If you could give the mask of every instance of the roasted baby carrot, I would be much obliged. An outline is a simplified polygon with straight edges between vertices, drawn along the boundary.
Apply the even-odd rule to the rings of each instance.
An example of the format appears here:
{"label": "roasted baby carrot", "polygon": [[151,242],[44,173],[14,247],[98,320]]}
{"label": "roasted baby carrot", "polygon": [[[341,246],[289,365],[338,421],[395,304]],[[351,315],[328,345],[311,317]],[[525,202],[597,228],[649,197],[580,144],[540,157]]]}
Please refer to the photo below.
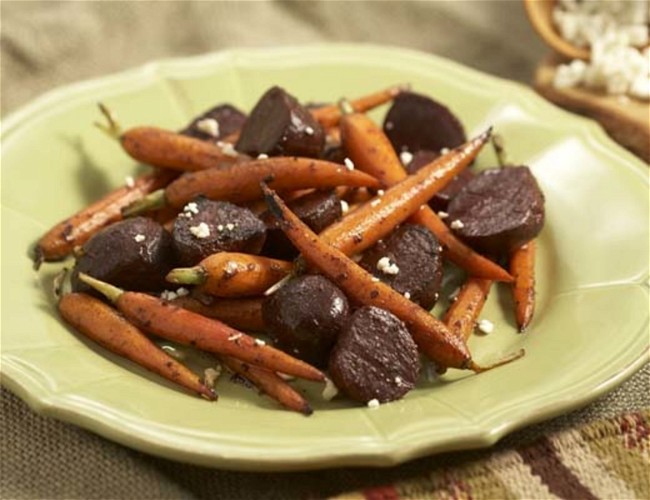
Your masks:
{"label": "roasted baby carrot", "polygon": [[512,287],[515,305],[515,317],[520,332],[524,332],[532,320],[535,308],[535,271],[536,241],[532,240],[513,252],[510,259],[510,271],[514,277],[514,281]]}
{"label": "roasted baby carrot", "polygon": [[382,194],[349,213],[339,221],[331,225],[319,234],[325,241],[347,255],[353,255],[366,249],[391,232],[394,228],[412,215],[437,192],[445,187],[457,173],[461,171],[473,160],[490,137],[490,129],[482,134],[444,155],[412,175],[393,185]]}
{"label": "roasted baby carrot", "polygon": [[288,408],[306,415],[310,415],[314,412],[308,402],[295,390],[286,382],[276,374],[270,371],[260,368],[230,357],[222,356],[222,361],[229,369],[250,381],[254,385],[269,396]]}
{"label": "roasted baby carrot", "polygon": [[[407,174],[390,141],[379,127],[368,117],[359,113],[350,113],[343,116],[340,123],[343,145],[347,153],[357,168],[372,175],[388,186],[392,186],[406,178]],[[495,263],[475,252],[455,237],[446,225],[431,209],[428,205],[423,205],[421,209],[412,215],[411,222],[425,226],[434,233],[445,250],[445,256],[473,276],[500,281],[512,281],[512,277],[503,269]]]}
{"label": "roasted baby carrot", "polygon": [[216,392],[202,384],[198,376],[160,349],[152,342],[137,328],[130,323],[114,309],[97,299],[88,295],[80,293],[70,293],[62,296],[58,304],[60,315],[79,332],[116,354],[127,358],[145,368],[209,400],[217,399]]}
{"label": "roasted baby carrot", "polygon": [[[361,113],[368,111],[392,100],[407,88],[404,86],[394,86],[383,90],[363,96],[352,101],[350,103],[354,110]],[[310,111],[313,117],[323,126],[328,128],[337,125],[342,115],[341,111],[338,105],[333,104],[316,108]]]}
{"label": "roasted baby carrot", "polygon": [[148,194],[165,186],[178,175],[174,172],[162,170],[143,175],[135,179],[132,185],[126,185],[114,190],[99,200],[68,218],[60,222],[49,230],[38,242],[35,251],[35,262],[36,268],[43,261],[54,261],[62,259],[69,255],[75,247],[81,245],[102,228],[122,218],[122,209],[137,201],[142,199]]}
{"label": "roasted baby carrot", "polygon": [[523,355],[521,351],[498,362],[491,366],[483,367],[474,362],[463,340],[452,333],[445,325],[419,306],[374,277],[355,263],[343,253],[330,245],[314,233],[291,212],[282,201],[272,190],[265,188],[265,193],[270,209],[280,222],[280,226],[287,236],[301,253],[307,262],[338,285],[352,301],[358,304],[380,307],[391,312],[406,324],[420,350],[440,367],[447,367],[473,370],[479,372],[511,361]]}
{"label": "roasted baby carrot", "polygon": [[236,329],[245,331],[258,332],[266,331],[262,315],[262,304],[264,299],[260,298],[230,299],[214,299],[206,303],[196,298],[189,296],[182,296],[173,300],[172,303],[177,306],[211,318],[217,319]]}
{"label": "roasted baby carrot", "polygon": [[153,193],[140,203],[134,204],[125,211],[125,215],[133,215],[152,208],[160,208],[167,205],[180,208],[201,194],[211,199],[241,203],[261,198],[260,182],[265,181],[276,190],[296,190],[310,188],[330,188],[343,185],[352,186],[380,187],[380,183],[372,176],[355,170],[350,171],[345,166],[325,161],[295,157],[275,157],[267,159],[251,161],[245,164],[236,164],[224,169],[211,169],[184,174],[162,190]]}
{"label": "roasted baby carrot", "polygon": [[272,285],[291,272],[293,266],[291,262],[284,261],[261,256],[230,252],[220,252],[211,255],[201,261],[198,265],[188,268],[175,268],[167,274],[166,280],[172,283],[198,285],[201,292],[217,297],[243,297],[260,295]]}
{"label": "roasted baby carrot", "polygon": [[493,281],[472,277],[470,277],[462,286],[455,300],[451,305],[444,316],[443,321],[451,331],[466,342],[471,334],[474,330],[479,315],[487,299]]}
{"label": "roasted baby carrot", "polygon": [[270,346],[258,342],[253,338],[228,326],[220,321],[202,316],[186,309],[178,307],[167,301],[142,293],[124,291],[107,283],[95,279],[81,272],[78,277],[87,284],[106,296],[129,321],[142,329],[165,339],[217,354],[224,354],[275,371],[310,380],[325,381],[323,373],[310,365]]}

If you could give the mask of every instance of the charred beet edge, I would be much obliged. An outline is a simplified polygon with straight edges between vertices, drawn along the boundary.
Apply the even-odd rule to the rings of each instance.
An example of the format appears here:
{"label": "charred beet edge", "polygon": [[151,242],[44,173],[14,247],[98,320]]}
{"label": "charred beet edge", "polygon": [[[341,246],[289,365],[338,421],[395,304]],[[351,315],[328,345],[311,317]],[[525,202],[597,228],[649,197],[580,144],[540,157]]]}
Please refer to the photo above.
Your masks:
{"label": "charred beet edge", "polygon": [[533,175],[526,166],[484,170],[473,178],[450,203],[448,209],[449,216],[446,220],[456,235],[476,249],[489,255],[498,256],[508,256],[511,252],[536,236],[542,229],[544,222],[544,197]]}
{"label": "charred beet edge", "polygon": [[[220,104],[203,113],[191,121],[180,133],[192,137],[204,140],[216,141],[240,130],[246,120],[246,115],[235,107],[229,104]],[[206,122],[206,120],[213,120],[217,124]]]}
{"label": "charred beet edge", "polygon": [[[445,188],[440,191],[429,201],[429,205],[435,212],[446,211],[449,203],[475,175],[473,171],[466,169],[457,175]],[[409,163],[405,165],[409,175],[414,173],[441,155],[437,152],[422,150],[414,154],[412,159]]]}
{"label": "charred beet edge", "polygon": [[301,106],[297,100],[280,87],[271,87],[262,97],[255,106],[244,125],[239,139],[236,145],[238,151],[254,156],[261,154],[291,156],[298,156],[318,158],[323,150],[325,139],[325,134],[322,128],[305,107]]}
{"label": "charred beet edge", "polygon": [[319,367],[326,366],[330,351],[348,314],[349,308],[347,299],[341,290],[325,277],[318,275],[303,275],[290,281],[267,299],[262,306],[263,319],[269,333],[279,347],[289,353]]}
{"label": "charred beet edge", "polygon": [[84,244],[71,276],[71,280],[73,291],[91,293],[92,289],[77,277],[82,272],[125,289],[137,291],[157,291],[165,288],[164,276],[175,266],[173,247],[171,237],[160,224],[142,216],[115,223],[99,232]]}
{"label": "charred beet edge", "polygon": [[[340,199],[332,192],[325,192],[317,191],[291,201],[286,205],[317,234],[341,217],[342,212]],[[267,238],[261,254],[271,257],[286,260],[291,260],[298,256],[298,252],[285,235],[281,229],[278,220],[268,211],[260,216],[267,226]]]}
{"label": "charred beet edge", "polygon": [[437,239],[427,228],[417,225],[405,224],[393,232],[390,236],[367,251],[360,262],[360,265],[397,291],[419,304],[426,309],[431,309],[438,298],[442,280],[442,263],[441,248]]}
{"label": "charred beet edge", "polygon": [[426,96],[411,92],[402,92],[395,99],[385,118],[383,127],[386,134],[397,152],[408,151],[414,153],[423,149],[434,151],[439,151],[443,148],[453,148],[461,145],[467,140],[462,124],[448,108]]}
{"label": "charred beet edge", "polygon": [[364,403],[376,400],[381,403],[392,401],[401,398],[414,387],[419,373],[420,365],[417,348],[404,323],[388,311],[375,307],[364,307],[359,309],[351,316],[341,332],[330,357],[329,366],[330,375],[336,386],[352,399]]}
{"label": "charred beet edge", "polygon": [[173,244],[180,264],[184,266],[193,266],[211,254],[222,251],[258,254],[264,243],[266,232],[265,224],[249,210],[227,202],[209,200],[203,197],[198,197],[192,202],[188,203],[183,211],[176,219],[173,230]]}

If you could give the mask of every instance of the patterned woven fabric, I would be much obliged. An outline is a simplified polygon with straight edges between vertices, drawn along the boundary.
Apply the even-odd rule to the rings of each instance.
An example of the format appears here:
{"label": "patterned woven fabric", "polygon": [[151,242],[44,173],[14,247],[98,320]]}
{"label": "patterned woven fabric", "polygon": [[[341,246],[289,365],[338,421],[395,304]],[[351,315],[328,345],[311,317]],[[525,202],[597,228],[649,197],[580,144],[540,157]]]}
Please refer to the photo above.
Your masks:
{"label": "patterned woven fabric", "polygon": [[650,499],[650,410],[644,410],[577,428],[550,434],[527,446],[496,453],[481,460],[457,467],[439,469],[429,475],[398,483],[340,495],[338,499],[390,500],[431,498],[438,499],[506,499],[515,498],[538,499],[562,498],[571,499]]}

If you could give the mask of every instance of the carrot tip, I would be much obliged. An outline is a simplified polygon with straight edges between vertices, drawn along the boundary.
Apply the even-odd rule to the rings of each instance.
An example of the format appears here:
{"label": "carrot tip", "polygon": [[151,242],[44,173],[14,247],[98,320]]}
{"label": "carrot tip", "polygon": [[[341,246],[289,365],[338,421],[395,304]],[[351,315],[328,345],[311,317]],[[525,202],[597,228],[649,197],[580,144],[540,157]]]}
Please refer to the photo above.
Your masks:
{"label": "carrot tip", "polygon": [[261,182],[260,185],[263,192],[265,200],[270,211],[273,216],[279,220],[277,221],[283,221],[285,218],[282,209],[279,205],[276,199],[276,194],[273,190],[269,188],[266,182]]}
{"label": "carrot tip", "polygon": [[313,414],[313,410],[310,405],[306,402],[305,402],[300,411],[306,416],[309,416]]}
{"label": "carrot tip", "polygon": [[218,400],[218,395],[214,389],[209,388],[205,386],[202,386],[199,393],[201,397],[209,401],[214,401]]}
{"label": "carrot tip", "polygon": [[33,270],[38,271],[45,259],[44,258],[43,250],[40,245],[36,244],[33,248],[30,256],[33,262]]}

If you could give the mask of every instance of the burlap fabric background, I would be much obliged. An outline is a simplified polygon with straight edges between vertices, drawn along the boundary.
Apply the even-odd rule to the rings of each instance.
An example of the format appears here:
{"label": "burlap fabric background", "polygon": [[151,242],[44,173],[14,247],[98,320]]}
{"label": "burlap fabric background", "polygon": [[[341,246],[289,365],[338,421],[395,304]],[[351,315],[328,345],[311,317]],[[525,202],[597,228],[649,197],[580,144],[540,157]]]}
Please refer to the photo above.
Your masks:
{"label": "burlap fabric background", "polygon": [[[530,30],[518,0],[486,1],[459,1],[439,2],[20,2],[2,1],[2,112],[4,116],[44,91],[66,83],[126,69],[157,58],[197,54],[234,46],[261,46],[331,41],[375,42],[410,47],[441,55],[490,73],[527,82],[545,50]],[[307,473],[265,474],[226,472],[186,465],[147,456],[112,443],[81,429],[36,415],[4,388],[0,393],[0,498],[292,498],[321,497],[421,476],[444,466],[468,463],[509,447],[520,445],[546,433],[628,411],[650,407],[649,366],[613,392],[584,409],[510,435],[491,450],[453,453],[421,459],[392,469],[333,470]]]}

